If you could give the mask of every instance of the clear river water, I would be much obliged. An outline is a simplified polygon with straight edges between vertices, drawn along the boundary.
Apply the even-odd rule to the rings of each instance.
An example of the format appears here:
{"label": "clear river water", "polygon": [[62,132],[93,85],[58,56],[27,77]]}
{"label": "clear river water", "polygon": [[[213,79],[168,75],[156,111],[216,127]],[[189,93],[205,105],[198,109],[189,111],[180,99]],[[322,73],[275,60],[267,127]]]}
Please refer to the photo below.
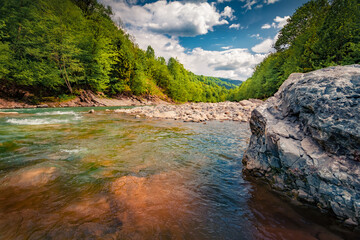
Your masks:
{"label": "clear river water", "polygon": [[269,190],[266,184],[245,178],[242,173],[242,155],[249,142],[250,130],[247,123],[232,122],[184,123],[179,121],[146,119],[113,113],[102,108],[95,108],[95,114],[86,113],[90,108],[68,108],[64,109],[25,109],[4,111],[18,111],[19,115],[0,116],[0,239],[186,239],[338,239],[356,239],[357,235],[349,230],[338,226],[334,221],[314,210],[291,203]]}

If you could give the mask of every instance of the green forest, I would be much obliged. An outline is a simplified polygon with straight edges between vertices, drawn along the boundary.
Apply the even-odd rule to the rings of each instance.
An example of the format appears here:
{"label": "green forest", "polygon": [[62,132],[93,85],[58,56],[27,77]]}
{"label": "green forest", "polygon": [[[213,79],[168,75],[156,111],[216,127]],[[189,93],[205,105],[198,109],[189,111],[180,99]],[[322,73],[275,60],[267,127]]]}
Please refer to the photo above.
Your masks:
{"label": "green forest", "polygon": [[231,83],[215,78],[196,75],[186,70],[182,64],[174,58],[170,58],[167,63],[163,57],[156,57],[153,49],[150,45],[146,51],[140,49],[126,32],[114,24],[111,18],[112,10],[100,4],[95,0],[0,0],[0,79],[3,86],[29,91],[39,98],[54,96],[64,98],[77,95],[81,89],[85,89],[103,93],[110,97],[120,95],[154,95],[166,98],[167,96],[178,102],[193,101],[216,102],[225,100],[228,95],[228,89],[237,87]]}
{"label": "green forest", "polygon": [[250,98],[259,98],[263,99],[272,96],[291,73],[298,72],[307,72],[326,67],[337,65],[343,65],[356,64],[360,63],[360,0],[312,0],[300,7],[293,15],[286,26],[280,32],[279,37],[273,47],[277,50],[268,56],[262,63],[256,66],[254,74],[238,88],[231,93],[230,99],[237,101]]}
{"label": "green forest", "polygon": [[266,98],[274,94],[292,72],[306,72],[330,66],[360,63],[360,0],[312,0],[297,9],[287,24],[280,32],[274,47],[275,51],[256,67],[253,76],[237,87],[232,81],[216,78],[196,75],[189,71],[175,58],[171,58],[167,61],[162,57],[156,57],[154,50],[150,45],[145,52],[137,46],[129,35],[111,20],[112,10],[93,0],[0,0],[0,84],[3,89],[20,89],[30,92],[38,99],[53,97],[60,100],[78,95],[82,89],[91,90],[96,93],[103,93],[109,97],[125,95],[154,95],[165,99],[170,98],[178,102],[215,102],[228,100],[235,101],[251,98]]}

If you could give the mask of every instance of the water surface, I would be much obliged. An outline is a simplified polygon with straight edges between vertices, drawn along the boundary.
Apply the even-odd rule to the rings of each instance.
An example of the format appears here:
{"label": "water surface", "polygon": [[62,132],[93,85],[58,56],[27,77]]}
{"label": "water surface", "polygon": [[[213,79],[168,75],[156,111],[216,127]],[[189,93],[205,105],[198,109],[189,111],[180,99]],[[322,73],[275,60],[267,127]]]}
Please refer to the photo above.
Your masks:
{"label": "water surface", "polygon": [[246,181],[242,174],[241,158],[249,140],[250,132],[247,124],[235,122],[209,122],[205,124],[158,120],[138,119],[121,114],[115,114],[96,107],[96,114],[87,114],[88,108],[67,108],[63,109],[29,109],[15,110],[22,114],[0,118],[0,239],[325,239],[355,239],[357,235],[336,226],[333,222],[311,210],[297,207],[281,199],[262,184]]}

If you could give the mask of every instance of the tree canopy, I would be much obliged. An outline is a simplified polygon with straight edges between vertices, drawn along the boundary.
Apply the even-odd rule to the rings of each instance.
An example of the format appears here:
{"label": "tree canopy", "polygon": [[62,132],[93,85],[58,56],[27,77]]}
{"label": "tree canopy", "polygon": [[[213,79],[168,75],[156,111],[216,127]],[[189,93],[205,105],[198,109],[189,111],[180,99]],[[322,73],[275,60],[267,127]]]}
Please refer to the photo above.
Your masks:
{"label": "tree canopy", "polygon": [[106,7],[94,0],[8,0],[0,2],[0,83],[15,88],[24,89],[39,97],[66,95],[77,95],[82,88],[96,92],[102,92],[109,96],[124,94],[169,96],[176,101],[224,101],[229,91],[223,86],[232,86],[220,79],[198,76],[186,70],[178,60],[170,58],[168,62],[162,57],[156,58],[154,49],[150,46],[145,51],[141,49],[132,41],[130,36],[120,27],[115,25],[111,18],[112,12],[111,8]]}
{"label": "tree canopy", "polygon": [[298,9],[289,20],[287,25],[280,31],[278,39],[274,45],[276,52],[268,55],[266,59],[256,67],[253,75],[238,88],[232,92],[230,99],[235,100],[240,100],[250,98],[266,98],[274,94],[291,73],[298,72],[306,72],[334,65],[343,65],[356,64],[360,63],[360,0],[311,0]]}

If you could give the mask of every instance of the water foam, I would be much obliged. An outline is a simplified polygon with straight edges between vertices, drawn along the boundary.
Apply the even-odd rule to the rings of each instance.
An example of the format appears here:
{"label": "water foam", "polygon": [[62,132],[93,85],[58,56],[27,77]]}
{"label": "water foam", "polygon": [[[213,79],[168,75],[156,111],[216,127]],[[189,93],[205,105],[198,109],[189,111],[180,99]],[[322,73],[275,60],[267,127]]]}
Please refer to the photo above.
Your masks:
{"label": "water foam", "polygon": [[38,118],[26,119],[10,118],[5,122],[17,125],[39,125],[52,124],[56,124],[69,123],[69,120],[67,119],[54,119],[46,118],[40,119]]}
{"label": "water foam", "polygon": [[49,116],[56,115],[79,115],[75,112],[73,111],[53,111],[49,112],[44,112],[36,113],[36,115],[44,116],[45,115],[51,115]]}
{"label": "water foam", "polygon": [[59,151],[72,154],[74,153],[78,153],[86,150],[86,148],[78,148],[76,149],[63,149]]}

